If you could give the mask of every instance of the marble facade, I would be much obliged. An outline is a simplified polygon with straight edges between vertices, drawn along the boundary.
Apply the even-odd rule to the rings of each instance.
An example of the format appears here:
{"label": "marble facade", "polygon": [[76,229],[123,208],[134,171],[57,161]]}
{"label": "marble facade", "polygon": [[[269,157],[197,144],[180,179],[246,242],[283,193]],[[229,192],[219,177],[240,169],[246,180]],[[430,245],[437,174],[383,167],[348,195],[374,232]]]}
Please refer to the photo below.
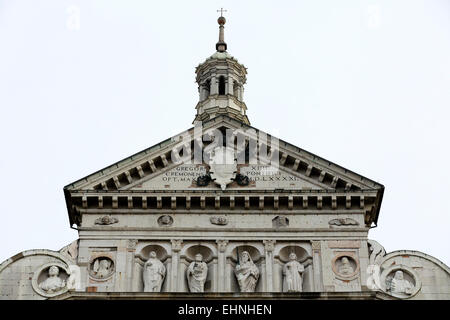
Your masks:
{"label": "marble facade", "polygon": [[[222,32],[225,20],[222,16],[219,20],[221,33],[216,52],[196,68],[199,97],[194,127],[143,151],[64,187],[64,193],[71,227],[78,229],[79,239],[58,251],[32,250],[21,252],[0,264],[0,299],[71,299],[95,297],[121,297],[122,292],[130,298],[169,298],[171,294],[200,294],[206,297],[218,292],[220,297],[256,295],[261,298],[301,297],[324,299],[332,298],[403,299],[450,299],[450,268],[435,258],[417,251],[398,251],[387,253],[378,242],[368,239],[370,229],[377,223],[385,186],[250,126],[243,97],[247,71],[245,67],[227,52]],[[252,149],[259,149],[256,158],[251,157]],[[196,162],[196,151],[203,156]],[[202,121],[199,135],[197,121]]]}

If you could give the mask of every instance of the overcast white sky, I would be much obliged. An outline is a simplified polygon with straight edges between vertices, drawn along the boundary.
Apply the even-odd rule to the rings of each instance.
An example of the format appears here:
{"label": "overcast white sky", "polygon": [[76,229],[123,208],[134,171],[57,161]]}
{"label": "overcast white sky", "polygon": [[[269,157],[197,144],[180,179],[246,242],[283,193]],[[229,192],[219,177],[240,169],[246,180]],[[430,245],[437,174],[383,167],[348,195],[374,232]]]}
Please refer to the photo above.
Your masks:
{"label": "overcast white sky", "polygon": [[326,1],[198,1],[0,0],[0,151],[1,187],[0,262],[21,251],[38,248],[57,250],[77,238],[77,231],[70,229],[63,193],[63,186],[191,127],[198,98],[194,70],[197,65],[214,52],[218,36],[217,8],[227,8],[225,34],[229,52],[248,68],[248,80],[244,96],[251,125],[385,185],[386,189],[377,228],[370,231],[369,237],[380,242],[387,250],[412,249],[427,253],[450,265],[450,155],[448,142],[450,135],[450,0]]}

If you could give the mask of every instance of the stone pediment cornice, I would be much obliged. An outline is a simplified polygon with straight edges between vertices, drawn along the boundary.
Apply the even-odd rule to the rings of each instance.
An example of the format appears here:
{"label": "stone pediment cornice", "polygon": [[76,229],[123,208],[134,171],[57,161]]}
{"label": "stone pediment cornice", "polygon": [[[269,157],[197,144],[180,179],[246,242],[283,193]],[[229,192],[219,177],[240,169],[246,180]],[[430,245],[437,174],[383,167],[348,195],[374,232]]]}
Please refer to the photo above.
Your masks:
{"label": "stone pediment cornice", "polygon": [[122,213],[125,211],[131,213],[136,210],[136,212],[151,212],[157,210],[174,212],[197,211],[211,212],[224,211],[229,213],[235,211],[254,211],[258,212],[262,210],[269,213],[278,212],[288,212],[308,214],[319,214],[323,212],[349,213],[354,212],[364,213],[366,225],[370,225],[376,209],[378,193],[374,190],[361,190],[348,192],[332,190],[209,190],[194,190],[117,190],[113,191],[99,190],[75,190],[69,193],[68,204],[71,222],[78,224],[82,221],[80,213],[88,210],[96,212],[102,211]]}
{"label": "stone pediment cornice", "polygon": [[312,190],[290,189],[261,190],[255,189],[251,190],[247,189],[238,190],[234,189],[228,190],[221,190],[219,187],[217,190],[205,189],[191,189],[169,190],[128,190],[130,189],[122,190],[77,190],[69,191],[73,194],[94,195],[110,195],[117,194],[115,195],[152,194],[174,195],[183,194],[202,194],[206,195],[211,194],[211,195],[222,194],[234,194],[241,195],[250,194],[248,195],[257,194],[270,194],[281,195],[285,194],[294,195],[321,194],[345,196],[362,195],[367,194],[372,195],[376,195],[378,191],[370,189],[349,191],[339,190]]}

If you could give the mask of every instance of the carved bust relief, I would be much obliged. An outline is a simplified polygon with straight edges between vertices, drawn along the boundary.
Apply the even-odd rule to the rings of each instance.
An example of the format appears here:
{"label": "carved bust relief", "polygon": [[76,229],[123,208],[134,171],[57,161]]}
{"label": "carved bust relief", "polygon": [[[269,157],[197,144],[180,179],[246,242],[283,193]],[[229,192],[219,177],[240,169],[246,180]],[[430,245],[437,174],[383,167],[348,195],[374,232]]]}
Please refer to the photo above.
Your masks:
{"label": "carved bust relief", "polygon": [[289,219],[287,217],[283,216],[278,216],[273,219],[272,220],[272,226],[275,228],[285,227],[289,226]]}
{"label": "carved bust relief", "polygon": [[110,258],[106,257],[97,257],[91,262],[90,267],[89,273],[91,277],[95,279],[100,280],[106,279],[113,275],[114,271],[114,263]]}
{"label": "carved bust relief", "polygon": [[380,277],[383,291],[395,297],[403,299],[407,299],[413,296],[418,293],[421,288],[421,281],[417,273],[413,269],[403,265],[393,265],[383,271]]}
{"label": "carved bust relief", "polygon": [[404,273],[400,270],[396,270],[394,276],[390,278],[390,282],[388,279],[387,282],[387,291],[389,291],[395,294],[400,294],[411,295],[414,287],[414,284],[408,280],[404,278]]}
{"label": "carved bust relief", "polygon": [[48,269],[48,278],[39,284],[39,288],[48,293],[52,293],[57,292],[63,289],[66,285],[66,281],[60,278],[59,275],[59,267],[54,265]]}
{"label": "carved bust relief", "polygon": [[173,224],[173,218],[169,215],[162,215],[164,216],[160,216],[157,221],[159,225],[160,226],[169,226]]}
{"label": "carved bust relief", "polygon": [[350,280],[355,278],[359,273],[359,264],[356,258],[350,253],[340,253],[335,256],[332,262],[332,268],[333,272],[337,275],[337,278],[344,280]]}
{"label": "carved bust relief", "polygon": [[68,271],[64,265],[60,263],[50,263],[40,267],[38,270],[36,270],[32,279],[32,286],[35,291],[39,294],[46,297],[52,297],[63,293],[68,290],[67,285],[67,281],[69,277]]}
{"label": "carved bust relief", "polygon": [[350,275],[354,272],[354,268],[353,267],[350,263],[349,260],[349,258],[344,256],[344,257],[341,258],[340,263],[338,267],[338,273],[340,273],[342,275]]}

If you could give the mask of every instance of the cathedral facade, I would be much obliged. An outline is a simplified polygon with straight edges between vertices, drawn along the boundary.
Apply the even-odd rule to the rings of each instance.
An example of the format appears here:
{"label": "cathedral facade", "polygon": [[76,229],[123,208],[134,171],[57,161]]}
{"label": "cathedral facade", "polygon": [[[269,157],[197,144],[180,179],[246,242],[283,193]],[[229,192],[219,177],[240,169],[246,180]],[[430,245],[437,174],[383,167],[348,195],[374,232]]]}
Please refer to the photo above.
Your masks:
{"label": "cathedral facade", "polygon": [[386,253],[382,245],[368,238],[369,230],[377,224],[385,187],[380,184],[251,126],[243,96],[247,70],[237,59],[228,53],[224,35],[225,17],[218,18],[219,38],[215,53],[196,68],[199,97],[193,127],[162,142],[68,185],[64,189],[70,225],[78,230],[79,239],[58,251],[42,249],[23,251],[0,264],[0,299],[86,299],[101,298],[158,299],[203,297],[234,299],[251,297],[301,299],[450,299],[450,268],[432,256],[416,251],[405,250]]}

